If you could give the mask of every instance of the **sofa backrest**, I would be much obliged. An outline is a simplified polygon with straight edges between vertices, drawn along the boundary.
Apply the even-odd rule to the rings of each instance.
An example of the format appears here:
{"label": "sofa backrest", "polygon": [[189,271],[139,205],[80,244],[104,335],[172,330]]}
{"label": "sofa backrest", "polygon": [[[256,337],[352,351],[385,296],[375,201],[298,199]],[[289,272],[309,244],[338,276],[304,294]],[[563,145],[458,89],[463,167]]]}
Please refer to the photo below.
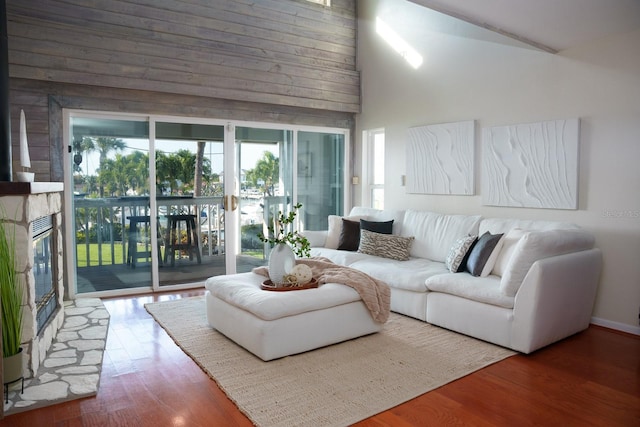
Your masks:
{"label": "sofa backrest", "polygon": [[595,239],[593,235],[581,229],[554,229],[550,230],[528,231],[521,237],[515,246],[508,262],[504,273],[501,278],[500,288],[502,293],[508,296],[515,296],[519,288],[532,265],[537,261],[546,258],[590,249],[594,247]]}
{"label": "sofa backrest", "polygon": [[404,210],[382,210],[366,207],[354,206],[349,214],[350,217],[360,217],[367,220],[372,221],[380,222],[393,220],[393,234],[399,235],[401,231],[405,212]]}
{"label": "sofa backrest", "polygon": [[401,233],[403,237],[415,237],[409,254],[413,257],[426,258],[435,261],[444,262],[453,244],[461,237],[478,234],[478,226],[481,219],[481,215],[448,215],[425,211],[406,210]]}
{"label": "sofa backrest", "polygon": [[504,218],[484,218],[480,221],[478,234],[481,235],[488,231],[492,234],[508,233],[511,230],[516,228],[529,231],[541,231],[561,229],[581,229],[576,225],[571,223],[555,221],[535,220],[512,219]]}

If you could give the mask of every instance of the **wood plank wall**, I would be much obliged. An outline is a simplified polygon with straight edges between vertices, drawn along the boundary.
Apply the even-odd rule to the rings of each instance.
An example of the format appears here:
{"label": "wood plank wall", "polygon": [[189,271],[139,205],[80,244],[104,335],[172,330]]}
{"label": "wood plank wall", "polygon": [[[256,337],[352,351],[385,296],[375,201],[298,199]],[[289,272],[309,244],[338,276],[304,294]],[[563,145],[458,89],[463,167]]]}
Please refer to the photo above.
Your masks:
{"label": "wood plank wall", "polygon": [[360,77],[355,68],[356,16],[354,0],[333,0],[330,8],[299,0],[7,0],[13,143],[16,158],[20,108],[26,112],[33,171],[37,180],[62,180],[60,108],[73,108],[133,112],[344,127],[352,128],[354,114],[360,110]]}

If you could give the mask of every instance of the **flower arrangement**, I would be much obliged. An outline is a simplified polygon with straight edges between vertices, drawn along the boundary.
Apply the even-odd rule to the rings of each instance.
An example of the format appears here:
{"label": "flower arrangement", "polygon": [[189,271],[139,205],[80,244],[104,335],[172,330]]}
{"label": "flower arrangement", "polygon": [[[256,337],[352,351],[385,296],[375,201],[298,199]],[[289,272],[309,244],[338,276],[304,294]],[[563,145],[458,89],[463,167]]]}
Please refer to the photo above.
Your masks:
{"label": "flower arrangement", "polygon": [[273,245],[282,243],[290,245],[294,253],[299,257],[310,257],[310,244],[307,238],[301,235],[298,231],[293,229],[293,224],[298,211],[303,206],[298,202],[287,215],[279,211],[272,224],[268,225],[268,237],[261,233],[257,236],[261,241]]}

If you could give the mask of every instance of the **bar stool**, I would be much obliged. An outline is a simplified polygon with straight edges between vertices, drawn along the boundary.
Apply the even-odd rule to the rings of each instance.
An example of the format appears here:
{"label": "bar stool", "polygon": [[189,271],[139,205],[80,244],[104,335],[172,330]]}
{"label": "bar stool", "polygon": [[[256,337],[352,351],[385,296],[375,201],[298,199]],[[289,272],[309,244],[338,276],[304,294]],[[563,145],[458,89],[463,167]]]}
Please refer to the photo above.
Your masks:
{"label": "bar stool", "polygon": [[[140,224],[147,232],[148,239],[150,239],[150,216],[128,216],[129,224],[128,240],[127,259],[127,265],[131,265],[134,269],[137,261],[139,259],[151,260],[151,253],[148,241],[145,244],[145,251],[138,251],[139,230],[138,225]],[[161,236],[158,224],[158,237],[157,248],[159,261],[162,266],[162,260],[160,242]]]}
{"label": "bar stool", "polygon": [[[189,260],[192,261],[194,253],[196,255],[198,264],[201,264],[201,257],[200,244],[195,223],[196,219],[196,215],[166,215],[168,220],[165,238],[165,245],[164,262],[167,263],[170,256],[171,261],[171,266],[175,266],[175,252],[186,251],[189,255]],[[186,242],[182,242],[181,229],[186,230]]]}

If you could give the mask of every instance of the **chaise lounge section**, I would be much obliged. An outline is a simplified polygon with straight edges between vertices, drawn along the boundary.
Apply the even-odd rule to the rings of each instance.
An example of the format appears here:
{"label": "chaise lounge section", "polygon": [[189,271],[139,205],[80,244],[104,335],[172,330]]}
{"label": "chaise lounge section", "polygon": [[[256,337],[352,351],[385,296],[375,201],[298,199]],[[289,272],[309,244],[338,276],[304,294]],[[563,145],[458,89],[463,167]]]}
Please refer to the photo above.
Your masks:
{"label": "chaise lounge section", "polygon": [[602,252],[594,247],[595,239],[591,234],[575,225],[561,222],[492,218],[485,218],[475,215],[450,215],[424,211],[378,210],[355,206],[347,217],[329,216],[329,230],[304,232],[312,245],[312,256],[324,256],[336,263],[357,269],[385,282],[391,287],[391,310],[423,321],[525,353],[531,352],[583,330],[589,325],[602,265]]}

